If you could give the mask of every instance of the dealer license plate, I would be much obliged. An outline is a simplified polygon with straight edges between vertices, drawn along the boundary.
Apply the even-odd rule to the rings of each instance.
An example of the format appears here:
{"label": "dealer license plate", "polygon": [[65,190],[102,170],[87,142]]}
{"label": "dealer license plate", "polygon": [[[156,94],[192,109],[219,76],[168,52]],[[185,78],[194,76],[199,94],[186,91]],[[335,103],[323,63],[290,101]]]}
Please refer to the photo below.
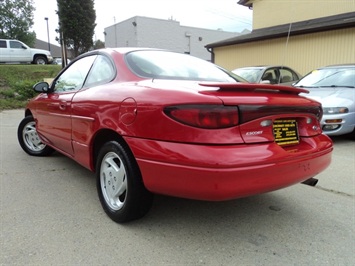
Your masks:
{"label": "dealer license plate", "polygon": [[299,140],[297,124],[296,120],[275,120],[273,124],[273,131],[276,143],[282,146],[283,145],[291,145],[298,144]]}

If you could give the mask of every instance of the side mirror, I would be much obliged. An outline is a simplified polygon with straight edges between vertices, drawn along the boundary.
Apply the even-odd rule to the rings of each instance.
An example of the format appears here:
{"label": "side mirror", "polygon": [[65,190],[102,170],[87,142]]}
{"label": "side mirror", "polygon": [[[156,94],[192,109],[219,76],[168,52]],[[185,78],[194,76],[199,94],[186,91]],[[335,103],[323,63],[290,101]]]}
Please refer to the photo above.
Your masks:
{"label": "side mirror", "polygon": [[33,89],[37,92],[43,93],[47,93],[49,90],[49,84],[46,82],[38,82],[40,83],[36,83],[33,87]]}

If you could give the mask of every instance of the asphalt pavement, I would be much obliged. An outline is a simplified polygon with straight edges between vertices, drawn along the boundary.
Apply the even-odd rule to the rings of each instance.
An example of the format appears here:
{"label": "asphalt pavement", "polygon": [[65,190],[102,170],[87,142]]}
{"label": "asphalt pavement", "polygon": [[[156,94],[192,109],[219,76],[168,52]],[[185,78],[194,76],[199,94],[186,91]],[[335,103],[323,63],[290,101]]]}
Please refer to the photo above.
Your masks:
{"label": "asphalt pavement", "polygon": [[156,196],[153,206],[148,215],[141,219],[124,225],[114,223],[106,215],[100,205],[96,191],[94,174],[63,155],[56,153],[48,157],[32,157],[23,152],[17,141],[17,127],[24,114],[22,110],[0,111],[0,227],[1,231],[0,252],[0,265],[355,265],[355,141],[345,137],[334,138],[334,150],[332,163],[328,169],[316,177],[319,181],[316,187],[299,184],[278,191],[241,199],[224,202],[204,202],[160,196]]}

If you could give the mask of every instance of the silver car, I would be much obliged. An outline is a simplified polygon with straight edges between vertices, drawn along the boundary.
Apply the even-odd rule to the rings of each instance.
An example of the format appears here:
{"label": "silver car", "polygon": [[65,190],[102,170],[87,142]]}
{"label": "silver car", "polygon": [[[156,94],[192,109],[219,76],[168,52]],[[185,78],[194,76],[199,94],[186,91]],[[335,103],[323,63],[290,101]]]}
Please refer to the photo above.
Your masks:
{"label": "silver car", "polygon": [[321,122],[322,128],[324,133],[331,136],[341,135],[351,133],[355,136],[355,64],[351,64],[347,65],[338,65],[323,67],[312,71],[292,86],[304,88],[310,91],[310,93],[303,96],[311,98],[321,103],[323,107],[323,117]]}
{"label": "silver car", "polygon": [[283,66],[254,66],[250,67],[245,67],[239,68],[232,70],[232,72],[245,79],[249,82],[252,83],[277,84],[290,85],[295,82],[299,80],[302,76],[297,72],[289,67]]}

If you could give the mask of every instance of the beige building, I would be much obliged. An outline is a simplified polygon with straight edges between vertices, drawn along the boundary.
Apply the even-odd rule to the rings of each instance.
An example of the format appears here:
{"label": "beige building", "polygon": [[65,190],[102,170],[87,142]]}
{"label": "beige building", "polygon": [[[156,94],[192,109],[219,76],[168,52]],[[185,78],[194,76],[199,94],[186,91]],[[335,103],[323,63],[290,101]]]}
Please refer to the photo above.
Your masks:
{"label": "beige building", "polygon": [[212,53],[212,61],[230,70],[244,66],[267,65],[284,65],[292,68],[304,75],[315,68],[332,64],[355,63],[355,0],[239,0],[238,3],[253,9],[253,31],[249,34],[244,35],[214,43],[209,44],[205,47]]}

